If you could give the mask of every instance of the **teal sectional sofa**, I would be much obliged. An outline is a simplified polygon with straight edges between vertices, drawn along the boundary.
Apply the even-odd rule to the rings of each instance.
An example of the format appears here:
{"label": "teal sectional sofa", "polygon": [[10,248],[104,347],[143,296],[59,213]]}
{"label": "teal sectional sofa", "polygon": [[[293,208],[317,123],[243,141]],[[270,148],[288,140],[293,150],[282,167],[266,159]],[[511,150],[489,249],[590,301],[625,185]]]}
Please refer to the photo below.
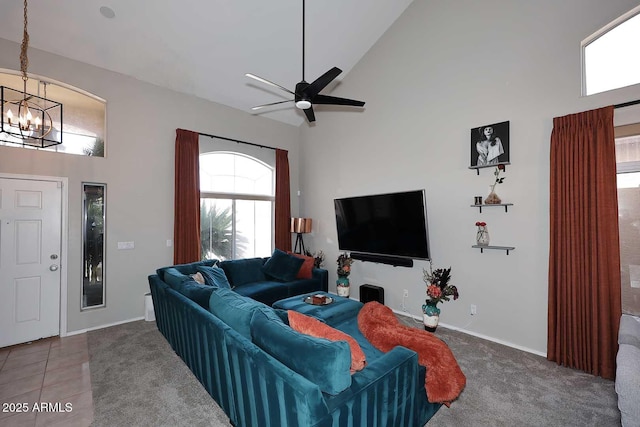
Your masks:
{"label": "teal sectional sofa", "polygon": [[[293,274],[278,274],[282,279],[277,279],[265,273],[265,266],[273,257],[265,258],[253,258],[223,261],[210,260],[160,268],[157,271],[157,275],[168,284],[199,304],[204,308],[208,309],[209,299],[213,287],[196,283],[192,277],[202,267],[210,267],[216,265],[223,270],[228,281],[226,285],[232,288],[235,292],[270,305],[277,301],[291,296],[314,291],[328,291],[328,273],[325,269],[312,268],[310,278],[300,279]],[[276,250],[275,254],[284,254]]]}
{"label": "teal sectional sofa", "polygon": [[[427,402],[424,384],[425,368],[419,365],[417,353],[399,346],[386,354],[376,350],[358,331],[356,313],[333,327],[349,334],[359,342],[367,357],[367,365],[363,370],[350,374],[350,349],[345,341],[330,341],[301,334],[289,327],[286,312],[274,309],[257,298],[248,298],[239,292],[246,284],[231,289],[226,287],[210,287],[208,308],[188,296],[189,292],[179,291],[165,281],[167,269],[172,268],[185,274],[195,270],[201,263],[163,268],[149,278],[158,329],[226,414],[234,426],[242,427],[259,426],[396,426],[400,427],[423,426],[442,405]],[[267,293],[267,301],[273,298],[273,293]]]}

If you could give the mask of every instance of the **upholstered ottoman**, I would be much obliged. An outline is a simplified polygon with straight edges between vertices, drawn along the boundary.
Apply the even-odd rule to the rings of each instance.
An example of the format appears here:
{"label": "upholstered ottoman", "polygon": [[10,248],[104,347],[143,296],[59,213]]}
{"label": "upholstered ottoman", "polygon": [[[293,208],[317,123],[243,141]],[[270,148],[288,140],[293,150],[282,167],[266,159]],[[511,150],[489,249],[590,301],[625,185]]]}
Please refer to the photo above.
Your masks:
{"label": "upholstered ottoman", "polygon": [[[273,308],[296,311],[315,318],[331,326],[334,326],[352,317],[356,317],[363,305],[361,302],[342,297],[324,292],[313,292],[284,299],[277,301],[273,304]],[[332,303],[325,305],[314,305],[305,302],[305,299],[314,295],[323,295],[333,299]]]}

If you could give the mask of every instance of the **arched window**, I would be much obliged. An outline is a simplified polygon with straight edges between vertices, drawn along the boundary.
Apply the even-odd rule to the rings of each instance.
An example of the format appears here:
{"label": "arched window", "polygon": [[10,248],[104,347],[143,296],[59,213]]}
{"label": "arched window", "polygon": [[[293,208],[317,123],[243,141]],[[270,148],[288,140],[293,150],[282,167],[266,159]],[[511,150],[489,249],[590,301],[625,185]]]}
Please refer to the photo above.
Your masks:
{"label": "arched window", "polygon": [[640,49],[640,6],[632,10],[603,28],[582,42],[583,72],[583,95],[590,95],[640,83],[640,57],[638,53]]}
{"label": "arched window", "polygon": [[272,252],[273,232],[273,215],[275,194],[274,185],[274,168],[257,159],[240,153],[220,151],[200,154],[201,214],[201,246],[203,259],[231,259],[269,256]]}

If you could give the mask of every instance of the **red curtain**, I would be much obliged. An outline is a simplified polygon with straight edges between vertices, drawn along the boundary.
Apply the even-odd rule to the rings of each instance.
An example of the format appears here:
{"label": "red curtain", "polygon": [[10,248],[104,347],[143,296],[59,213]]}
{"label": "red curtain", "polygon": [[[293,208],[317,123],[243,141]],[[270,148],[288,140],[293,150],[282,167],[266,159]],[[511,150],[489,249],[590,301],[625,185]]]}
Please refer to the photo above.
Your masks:
{"label": "red curtain", "polygon": [[291,218],[290,207],[290,181],[289,172],[288,153],[286,150],[276,149],[276,181],[275,204],[275,247],[286,252],[291,250],[290,216]]}
{"label": "red curtain", "polygon": [[549,306],[548,311],[548,360],[610,379],[614,378],[618,327],[621,314],[621,289],[615,147],[612,106],[601,109],[555,118],[551,137],[550,204]]}
{"label": "red curtain", "polygon": [[199,156],[198,133],[181,129],[176,130],[175,157],[174,238],[174,264],[179,264],[200,261],[200,194],[199,171]]}

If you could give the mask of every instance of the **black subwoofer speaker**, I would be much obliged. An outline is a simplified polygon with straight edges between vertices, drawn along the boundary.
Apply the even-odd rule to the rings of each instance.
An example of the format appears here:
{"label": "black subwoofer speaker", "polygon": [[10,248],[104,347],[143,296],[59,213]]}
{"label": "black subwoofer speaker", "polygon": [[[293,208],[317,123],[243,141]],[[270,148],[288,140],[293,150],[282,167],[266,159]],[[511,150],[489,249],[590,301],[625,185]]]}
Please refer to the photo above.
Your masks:
{"label": "black subwoofer speaker", "polygon": [[368,284],[360,285],[360,302],[364,303],[372,301],[376,301],[384,305],[384,290],[382,287]]}

